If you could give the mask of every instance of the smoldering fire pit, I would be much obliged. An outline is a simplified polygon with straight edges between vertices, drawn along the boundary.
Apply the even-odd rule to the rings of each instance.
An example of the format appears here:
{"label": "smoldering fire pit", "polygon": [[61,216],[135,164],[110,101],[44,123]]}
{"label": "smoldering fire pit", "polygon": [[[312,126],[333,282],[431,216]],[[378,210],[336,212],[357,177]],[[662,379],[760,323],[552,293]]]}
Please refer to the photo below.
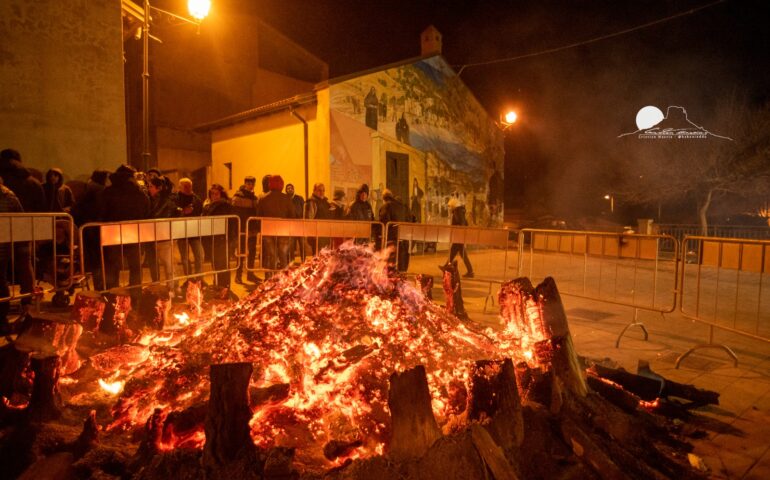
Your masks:
{"label": "smoldering fire pit", "polygon": [[[385,257],[348,242],[262,284],[249,297],[230,305],[194,305],[161,330],[145,329],[131,336],[132,341],[91,353],[78,369],[60,374],[61,358],[48,354],[51,373],[31,375],[24,358],[7,346],[3,356],[17,358],[13,366],[4,361],[3,374],[3,422],[16,432],[34,424],[38,436],[21,446],[45,460],[65,452],[72,457],[69,465],[77,476],[109,475],[141,478],[221,476],[259,478],[328,477],[335,478],[549,478],[557,474],[583,478],[687,478],[701,475],[687,461],[688,446],[664,419],[655,413],[661,402],[624,387],[638,377],[598,366],[586,372],[573,349],[570,333],[555,283],[549,279],[535,289],[525,278],[504,284],[500,294],[502,330],[484,329],[458,318],[426,297],[419,287],[388,273]],[[78,414],[88,419],[82,434],[72,425]],[[64,410],[64,417],[39,415],[50,407]],[[132,330],[121,323],[117,333],[125,335]],[[48,404],[39,407],[41,388]],[[14,445],[2,445],[3,453],[13,452]],[[70,439],[58,425],[69,425]],[[94,407],[99,416],[86,413]]]}

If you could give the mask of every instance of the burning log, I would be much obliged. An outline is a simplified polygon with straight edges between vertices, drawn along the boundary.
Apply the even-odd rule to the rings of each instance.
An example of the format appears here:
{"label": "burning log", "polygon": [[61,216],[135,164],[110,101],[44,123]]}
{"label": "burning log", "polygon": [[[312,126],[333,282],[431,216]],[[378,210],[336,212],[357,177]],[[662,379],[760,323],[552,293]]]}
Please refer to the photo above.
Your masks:
{"label": "burning log", "polygon": [[324,457],[330,460],[334,460],[337,458],[349,455],[355,449],[363,445],[363,442],[359,439],[348,442],[339,440],[332,440],[326,443],[323,448]]}
{"label": "burning log", "polygon": [[110,290],[105,296],[107,302],[102,320],[99,330],[103,333],[114,336],[118,343],[125,343],[129,341],[131,333],[127,325],[127,321],[128,315],[131,310],[132,302],[129,289],[118,288]]}
{"label": "burning log", "polygon": [[239,458],[253,454],[254,446],[249,433],[249,421],[251,417],[248,389],[252,371],[252,363],[231,363],[210,366],[210,395],[207,416],[205,422],[205,433],[206,441],[203,453],[203,461],[206,466],[216,468],[230,463]]}
{"label": "burning log", "polygon": [[163,427],[166,417],[165,412],[161,409],[156,409],[148,419],[144,428],[144,436],[137,451],[132,465],[137,468],[150,462],[153,457],[161,452],[161,446]]}
{"label": "burning log", "polygon": [[553,380],[551,392],[551,408],[554,413],[560,411],[565,391],[580,398],[587,394],[586,380],[573,345],[565,312],[554,280],[549,276],[535,289],[527,278],[515,279],[502,285],[499,297],[502,317],[519,336],[523,357],[537,367],[549,373]]}
{"label": "burning log", "polygon": [[31,357],[31,368],[34,373],[33,387],[28,410],[30,419],[34,421],[48,421],[61,417],[62,400],[58,388],[58,383],[60,371],[60,359],[58,355],[52,355],[36,354]]}
{"label": "burning log", "polygon": [[442,434],[436,422],[432,409],[425,368],[419,365],[414,368],[398,373],[393,373],[390,378],[390,387],[388,395],[388,405],[391,415],[391,428],[392,432],[389,447],[389,456],[398,461],[421,457]]}
{"label": "burning log", "polygon": [[446,306],[447,310],[458,318],[463,319],[468,319],[468,315],[464,308],[460,278],[457,261],[453,261],[441,266],[443,273],[442,284],[445,296]]}
{"label": "burning log", "polygon": [[185,291],[185,299],[188,306],[194,309],[198,317],[202,314],[203,292],[204,282],[201,280],[190,280],[185,283],[186,286]]}
{"label": "burning log", "polygon": [[156,330],[162,330],[169,315],[171,304],[171,292],[168,285],[151,285],[143,288],[137,307],[137,313],[141,324],[148,326]]}
{"label": "burning log", "polygon": [[72,373],[80,367],[80,360],[75,348],[83,330],[81,324],[70,321],[62,321],[56,318],[28,317],[25,322],[24,328],[15,342],[18,349],[40,352],[50,352],[55,351],[61,358],[61,374],[66,375]]}
{"label": "burning log", "polygon": [[592,466],[595,472],[604,480],[623,480],[629,477],[621,470],[595,441],[574,422],[568,418],[562,418],[560,422],[561,433],[564,439],[571,447],[576,456],[582,459]]}
{"label": "burning log", "polygon": [[524,437],[524,431],[521,404],[517,389],[513,363],[509,358],[501,361],[485,360],[477,361],[471,372],[470,390],[468,401],[468,419],[483,421],[489,418],[489,429],[496,441],[506,449],[521,445]]}
{"label": "burning log", "polygon": [[281,384],[276,384],[261,388],[255,387],[249,387],[249,400],[250,406],[253,410],[263,405],[270,403],[276,403],[284,400],[289,397],[290,389],[290,385],[285,383]]}
{"label": "burning log", "polygon": [[96,333],[98,331],[103,318],[107,304],[107,301],[101,293],[94,291],[82,291],[77,293],[71,312],[70,318],[73,322],[81,324],[86,332]]}
{"label": "burning log", "polygon": [[426,299],[433,299],[432,291],[434,284],[434,280],[432,276],[423,274],[416,274],[416,283],[420,291]]}
{"label": "burning log", "polygon": [[32,351],[13,344],[8,344],[0,347],[0,396],[11,400],[15,395],[22,394],[28,394],[31,386],[29,380],[29,376],[24,374],[29,368]]}

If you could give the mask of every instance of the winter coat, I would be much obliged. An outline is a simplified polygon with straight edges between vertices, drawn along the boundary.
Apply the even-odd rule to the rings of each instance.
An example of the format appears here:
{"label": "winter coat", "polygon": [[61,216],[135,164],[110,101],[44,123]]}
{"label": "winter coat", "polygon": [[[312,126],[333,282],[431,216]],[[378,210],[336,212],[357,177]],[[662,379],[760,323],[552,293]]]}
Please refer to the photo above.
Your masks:
{"label": "winter coat", "polygon": [[303,216],[304,207],[305,203],[303,197],[296,194],[290,197],[294,206],[295,212],[295,218],[302,218]]}
{"label": "winter coat", "polygon": [[[57,168],[52,168],[45,174],[46,182],[43,186],[46,199],[46,212],[70,212],[75,203],[74,195],[68,186],[64,185],[63,174],[62,170]],[[58,181],[54,184],[48,182],[48,178],[52,172],[58,174]]]}
{"label": "winter coat", "polygon": [[464,206],[458,206],[452,210],[451,225],[467,226],[468,224],[466,217],[466,210]]}
{"label": "winter coat", "polygon": [[261,198],[257,206],[258,216],[262,217],[279,218],[296,218],[294,205],[291,199],[288,195],[277,190],[272,190]]}
{"label": "winter coat", "polygon": [[170,218],[179,217],[179,211],[175,202],[170,197],[169,193],[160,192],[155,196],[150,198],[150,218],[157,219]]}
{"label": "winter coat", "polygon": [[150,201],[134,178],[133,171],[121,167],[109,176],[111,184],[103,190],[100,214],[101,221],[109,222],[150,218]]}
{"label": "winter coat", "polygon": [[3,180],[3,184],[15,194],[25,212],[45,212],[46,199],[42,184],[35,178],[30,173],[18,160],[0,160],[0,176]]}
{"label": "winter coat", "polygon": [[231,201],[232,209],[232,213],[238,215],[241,221],[241,227],[244,231],[249,217],[257,216],[257,210],[258,200],[254,192],[247,189],[244,184],[233,196]]}
{"label": "winter coat", "polygon": [[99,220],[100,207],[102,202],[102,198],[105,186],[99,183],[89,180],[84,194],[81,200],[74,205],[71,213],[75,221],[76,225],[81,226],[90,222],[95,222]]}
{"label": "winter coat", "polygon": [[392,222],[398,222],[402,223],[411,221],[411,216],[406,206],[397,198],[390,197],[385,199],[385,202],[381,208],[379,214],[379,221],[383,223]]}
{"label": "winter coat", "polygon": [[331,205],[326,197],[319,197],[315,195],[312,195],[305,204],[305,217],[309,219],[332,219],[331,209]]}
{"label": "winter coat", "polygon": [[357,199],[349,205],[347,217],[349,220],[362,221],[374,221],[374,217],[373,210],[370,203],[366,201],[362,201]]}
{"label": "winter coat", "polygon": [[338,220],[343,219],[347,216],[347,207],[345,203],[341,200],[334,200],[330,203],[331,209],[330,213],[332,219]]}
{"label": "winter coat", "polygon": [[[188,195],[178,190],[175,199],[176,206],[181,209],[180,216],[187,217],[197,217],[202,215],[202,200],[194,193]],[[185,214],[183,210],[190,206],[192,207],[192,212]]]}
{"label": "winter coat", "polygon": [[228,199],[221,199],[214,202],[207,201],[203,206],[201,216],[218,216],[229,215],[233,214],[233,208]]}
{"label": "winter coat", "polygon": [[[24,212],[20,202],[14,193],[8,188],[0,184],[0,213],[17,213]],[[0,258],[7,258],[10,254],[10,243],[0,243]]]}

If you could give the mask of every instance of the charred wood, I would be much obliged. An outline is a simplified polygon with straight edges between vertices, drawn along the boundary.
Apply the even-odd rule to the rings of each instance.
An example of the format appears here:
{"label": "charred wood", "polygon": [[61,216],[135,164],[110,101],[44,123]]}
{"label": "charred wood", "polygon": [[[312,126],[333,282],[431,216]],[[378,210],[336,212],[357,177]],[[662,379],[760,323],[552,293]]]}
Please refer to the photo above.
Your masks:
{"label": "charred wood", "polygon": [[171,306],[171,292],[168,286],[164,285],[151,285],[143,288],[140,297],[137,308],[137,313],[141,324],[156,330],[162,330],[168,318]]}
{"label": "charred wood", "polygon": [[29,416],[32,421],[49,421],[59,418],[61,415],[62,402],[58,387],[58,383],[60,372],[60,358],[56,355],[49,355],[37,354],[32,356],[31,361],[31,367],[34,377],[28,412]]}
{"label": "charred wood", "polygon": [[416,282],[418,288],[425,298],[432,300],[433,298],[432,291],[434,284],[434,280],[432,276],[424,274],[416,274]]}
{"label": "charred wood", "polygon": [[107,301],[101,293],[93,291],[82,291],[77,293],[75,298],[70,317],[71,321],[81,324],[84,330],[93,333],[98,331],[103,318],[107,304]]}
{"label": "charred wood", "polygon": [[210,393],[207,416],[205,422],[205,431],[206,441],[203,453],[203,462],[206,467],[215,468],[225,465],[243,457],[251,457],[254,453],[254,446],[250,436],[249,421],[251,417],[251,410],[249,406],[249,383],[252,372],[252,363],[231,363],[210,366]]}
{"label": "charred wood", "polygon": [[468,420],[482,420],[489,419],[489,429],[498,444],[506,449],[521,445],[524,437],[524,433],[520,398],[517,390],[515,374],[513,364],[509,358],[501,361],[487,360],[477,361],[471,372],[470,388],[468,400]]}
{"label": "charred wood", "polygon": [[441,267],[443,272],[442,284],[445,296],[446,307],[449,312],[461,319],[467,319],[468,315],[464,308],[460,278],[457,262],[456,260],[446,264]]}
{"label": "charred wood", "polygon": [[251,409],[256,409],[266,404],[279,402],[288,398],[290,391],[290,384],[274,384],[267,387],[249,387],[249,401]]}
{"label": "charred wood", "polygon": [[393,373],[390,378],[390,387],[388,395],[388,405],[391,416],[391,438],[389,446],[389,456],[395,460],[400,461],[413,458],[420,458],[437,439],[441,437],[441,432],[433,415],[431,399],[424,366],[418,366],[400,373]]}
{"label": "charred wood", "polygon": [[104,295],[107,300],[102,320],[100,324],[99,331],[114,338],[120,344],[125,343],[129,340],[132,333],[128,326],[128,315],[131,310],[132,302],[130,290],[120,288],[111,290]]}
{"label": "charred wood", "polygon": [[471,436],[474,446],[489,469],[496,480],[517,480],[518,477],[499,446],[494,441],[490,435],[484,428],[477,424],[471,425]]}

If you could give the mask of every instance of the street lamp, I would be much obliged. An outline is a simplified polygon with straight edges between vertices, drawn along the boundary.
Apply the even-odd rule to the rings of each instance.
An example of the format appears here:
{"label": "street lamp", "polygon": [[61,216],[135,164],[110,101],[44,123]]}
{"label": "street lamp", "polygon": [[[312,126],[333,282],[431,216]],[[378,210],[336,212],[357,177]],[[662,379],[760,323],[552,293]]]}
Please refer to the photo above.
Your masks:
{"label": "street lamp", "polygon": [[502,130],[506,130],[512,126],[517,121],[518,117],[517,112],[511,110],[503,114],[501,114],[500,118],[499,125]]}
{"label": "street lamp", "polygon": [[152,6],[149,0],[144,0],[142,32],[143,50],[142,95],[142,170],[147,171],[150,165],[149,130],[149,47],[151,16],[153,10],[168,15],[174,18],[199,27],[203,19],[208,15],[211,5],[211,0],[188,0],[188,11],[192,19]]}
{"label": "street lamp", "polygon": [[614,195],[612,194],[605,194],[604,197],[605,200],[609,200],[610,204],[611,213],[614,213]]}

